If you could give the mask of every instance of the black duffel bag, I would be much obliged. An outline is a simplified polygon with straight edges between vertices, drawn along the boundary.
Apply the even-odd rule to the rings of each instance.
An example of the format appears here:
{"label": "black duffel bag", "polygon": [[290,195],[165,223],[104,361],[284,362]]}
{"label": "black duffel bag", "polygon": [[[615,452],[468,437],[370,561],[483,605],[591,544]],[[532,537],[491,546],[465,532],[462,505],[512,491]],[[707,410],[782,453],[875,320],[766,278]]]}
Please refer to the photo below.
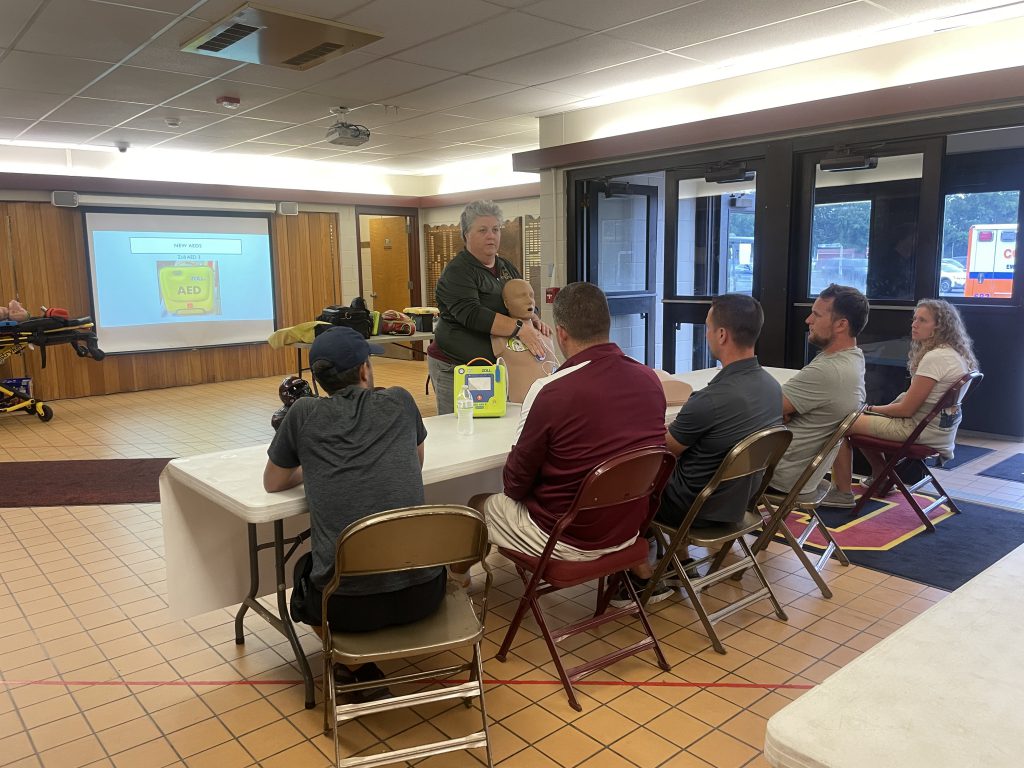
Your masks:
{"label": "black duffel bag", "polygon": [[[365,308],[365,304],[361,298],[357,298],[351,306],[332,305],[324,308],[323,312],[315,319],[337,326],[349,327],[354,329],[366,338],[370,338],[372,334],[372,320],[370,312]],[[317,326],[315,332],[318,336],[327,326]]]}

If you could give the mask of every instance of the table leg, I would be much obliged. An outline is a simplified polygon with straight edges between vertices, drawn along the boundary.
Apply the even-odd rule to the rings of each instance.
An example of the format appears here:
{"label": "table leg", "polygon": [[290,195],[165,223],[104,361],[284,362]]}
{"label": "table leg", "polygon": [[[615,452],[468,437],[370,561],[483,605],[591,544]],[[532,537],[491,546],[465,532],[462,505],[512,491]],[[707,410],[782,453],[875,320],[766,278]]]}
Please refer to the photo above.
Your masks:
{"label": "table leg", "polygon": [[[288,541],[293,545],[287,557],[284,550],[285,541],[283,520],[273,521],[274,528],[274,542],[261,544],[257,540],[256,524],[248,524],[251,586],[249,593],[244,599],[235,617],[235,639],[238,644],[244,644],[243,620],[247,610],[251,609],[284,635],[288,639],[300,669],[305,689],[305,708],[310,709],[315,708],[315,686],[309,664],[290,618],[286,592],[285,564],[288,558],[308,535],[308,531]],[[256,597],[259,584],[259,573],[258,552],[270,546],[274,548],[277,606],[277,614],[266,608]]]}

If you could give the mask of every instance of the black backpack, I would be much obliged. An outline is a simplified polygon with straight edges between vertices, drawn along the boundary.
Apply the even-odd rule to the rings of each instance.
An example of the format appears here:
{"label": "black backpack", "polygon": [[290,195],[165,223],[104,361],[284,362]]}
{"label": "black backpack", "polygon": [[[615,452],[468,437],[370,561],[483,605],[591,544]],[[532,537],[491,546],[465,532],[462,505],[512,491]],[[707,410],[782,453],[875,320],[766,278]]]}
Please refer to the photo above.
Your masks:
{"label": "black backpack", "polygon": [[[323,312],[315,319],[337,326],[349,327],[354,329],[366,338],[370,338],[372,334],[372,320],[370,312],[366,308],[364,300],[360,297],[356,297],[351,306],[332,305],[324,308]],[[328,326],[316,326],[314,333],[318,335]]]}

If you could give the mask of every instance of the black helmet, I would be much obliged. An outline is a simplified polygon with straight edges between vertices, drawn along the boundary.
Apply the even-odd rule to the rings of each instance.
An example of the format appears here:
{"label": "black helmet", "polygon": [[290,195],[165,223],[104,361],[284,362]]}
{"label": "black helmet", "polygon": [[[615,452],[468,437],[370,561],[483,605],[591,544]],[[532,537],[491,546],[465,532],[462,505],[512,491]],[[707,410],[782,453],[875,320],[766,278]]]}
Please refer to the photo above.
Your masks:
{"label": "black helmet", "polygon": [[273,413],[271,419],[271,425],[275,431],[277,430],[284,419],[290,406],[283,406]]}
{"label": "black helmet", "polygon": [[313,396],[312,390],[308,382],[297,376],[289,376],[284,379],[279,387],[279,397],[284,405],[289,406],[293,403],[300,397]]}

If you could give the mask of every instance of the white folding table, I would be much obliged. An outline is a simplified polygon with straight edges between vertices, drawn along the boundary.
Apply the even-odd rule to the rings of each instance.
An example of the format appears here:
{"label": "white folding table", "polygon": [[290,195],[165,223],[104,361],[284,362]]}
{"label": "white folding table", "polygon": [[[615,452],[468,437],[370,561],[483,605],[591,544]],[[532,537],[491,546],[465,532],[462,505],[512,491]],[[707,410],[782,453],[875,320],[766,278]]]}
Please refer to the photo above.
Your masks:
{"label": "white folding table", "polygon": [[[161,475],[160,483],[169,609],[173,618],[186,618],[227,606],[241,604],[235,619],[236,643],[244,643],[243,618],[251,608],[288,638],[306,684],[306,707],[314,707],[313,678],[288,613],[286,591],[292,579],[285,566],[292,556],[308,547],[308,515],[303,486],[272,494],[263,490],[262,477],[267,458],[267,444],[172,460]],[[520,413],[519,405],[509,405],[505,418],[476,419],[474,436],[458,436],[455,415],[434,416],[423,420],[428,431],[422,475],[427,503],[466,503],[474,494],[499,492],[502,487],[501,472],[512,444]],[[718,368],[676,375],[697,390],[706,386]],[[276,592],[277,614],[269,610],[256,598]],[[795,370],[767,368],[778,381],[785,381]],[[260,573],[274,573],[273,585],[261,584]],[[674,418],[678,406],[667,410],[666,419]]]}

